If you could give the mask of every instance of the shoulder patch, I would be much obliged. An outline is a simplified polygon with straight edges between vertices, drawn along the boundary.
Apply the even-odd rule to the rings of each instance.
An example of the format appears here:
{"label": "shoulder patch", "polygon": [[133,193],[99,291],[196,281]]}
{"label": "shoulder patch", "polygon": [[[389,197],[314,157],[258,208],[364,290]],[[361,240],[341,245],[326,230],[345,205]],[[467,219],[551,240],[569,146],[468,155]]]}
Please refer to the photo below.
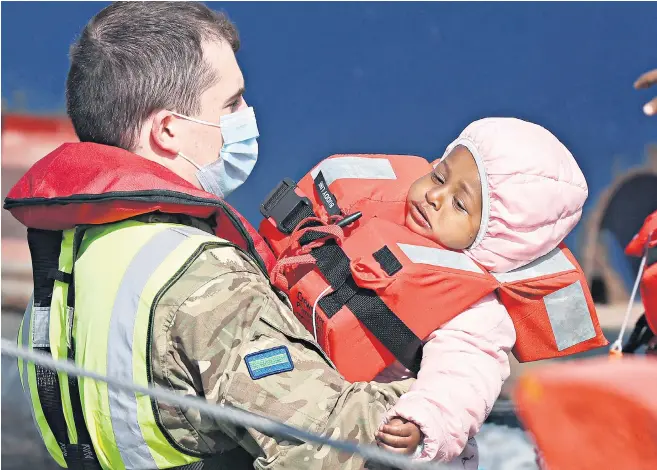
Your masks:
{"label": "shoulder patch", "polygon": [[247,367],[250,375],[253,380],[257,380],[267,376],[293,370],[294,366],[288,349],[285,345],[248,354],[244,358]]}

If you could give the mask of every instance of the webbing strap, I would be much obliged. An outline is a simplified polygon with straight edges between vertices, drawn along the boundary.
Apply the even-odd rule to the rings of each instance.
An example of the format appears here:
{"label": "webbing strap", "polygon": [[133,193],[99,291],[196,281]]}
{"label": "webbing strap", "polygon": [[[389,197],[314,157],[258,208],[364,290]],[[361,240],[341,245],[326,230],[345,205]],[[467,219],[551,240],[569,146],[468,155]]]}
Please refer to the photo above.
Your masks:
{"label": "webbing strap", "polygon": [[[69,438],[62,400],[59,377],[56,371],[35,364],[35,376],[39,400],[45,419],[59,446],[69,469],[101,469],[95,455],[89,435],[84,424],[79,395],[77,379],[73,377],[68,378],[74,421],[79,440],[78,444],[72,444]],[[58,271],[62,240],[62,232],[32,229],[28,229],[28,239],[33,267],[34,289],[34,307],[50,307],[55,281],[69,283],[69,296],[68,305],[72,305],[73,293],[73,275]],[[32,348],[51,355],[50,346]],[[69,349],[68,358],[73,359],[74,353]]]}
{"label": "webbing strap", "polygon": [[[93,448],[92,442],[85,423],[80,397],[78,377],[68,376],[68,385],[71,407],[78,440],[78,444],[69,444],[69,451],[66,460],[69,468],[88,469],[100,469],[101,467]],[[67,307],[73,312],[75,311],[75,293],[74,272],[75,264],[80,246],[86,230],[89,227],[83,226],[78,226],[75,230],[73,241],[72,254],[72,265],[70,277],[71,281],[68,287]],[[69,360],[75,361],[75,341],[72,334],[67,354]],[[72,328],[74,317],[74,313],[69,316],[70,323],[69,327]]]}
{"label": "webbing strap", "polygon": [[[322,298],[318,303],[328,318],[332,317],[345,305],[365,326],[405,367],[414,372],[419,371],[422,355],[422,341],[408,327],[381,299],[374,290],[358,287],[353,278],[350,268],[350,260],[341,248],[334,241],[330,240],[325,245],[311,250],[311,255],[315,258],[318,269],[334,290]],[[393,268],[390,259],[386,264],[389,268]]]}
{"label": "webbing strap", "polygon": [[390,276],[395,274],[402,269],[402,264],[387,246],[385,246],[373,254],[374,259],[378,262],[383,270]]}
{"label": "webbing strap", "polygon": [[289,231],[291,233],[298,224],[302,221],[307,218],[316,217],[316,216],[310,205],[299,204],[294,208],[282,222],[282,225],[286,232]]}
{"label": "webbing strap", "polygon": [[[59,379],[57,372],[39,365],[35,364],[35,374],[38,398],[46,421],[62,451],[65,460],[67,456],[65,447],[69,442],[63,408],[62,406]],[[49,354],[51,353],[49,348],[35,348],[34,349]]]}
{"label": "webbing strap", "polygon": [[622,348],[622,352],[627,353],[635,353],[638,348],[647,344],[655,336],[648,324],[645,313],[637,320],[637,321],[633,330],[626,344]]}
{"label": "webbing strap", "polygon": [[657,263],[657,246],[653,246],[655,247],[648,248],[647,252],[646,267],[652,266],[653,264]]}

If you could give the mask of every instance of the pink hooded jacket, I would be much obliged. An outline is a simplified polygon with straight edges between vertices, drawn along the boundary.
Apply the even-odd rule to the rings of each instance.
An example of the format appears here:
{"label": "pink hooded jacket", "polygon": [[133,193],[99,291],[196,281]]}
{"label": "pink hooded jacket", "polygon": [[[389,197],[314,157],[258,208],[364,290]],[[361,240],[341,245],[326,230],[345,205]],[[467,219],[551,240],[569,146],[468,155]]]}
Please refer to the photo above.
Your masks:
{"label": "pink hooded jacket", "polygon": [[[466,146],[475,158],[482,184],[482,219],[478,235],[466,254],[493,272],[506,272],[523,266],[554,249],[569,233],[579,221],[588,192],[586,181],[572,154],[555,136],[541,126],[513,118],[486,118],[471,123],[445,151],[443,158],[457,145]],[[489,295],[430,335],[425,342],[420,370],[412,389],[400,398],[385,420],[398,416],[418,424],[424,435],[424,442],[417,459],[450,461],[461,454],[465,468],[477,468],[476,446],[470,440],[481,428],[510,373],[508,355],[516,340],[516,334],[509,314],[495,295]],[[412,375],[398,363],[384,370],[376,380],[385,382]]]}

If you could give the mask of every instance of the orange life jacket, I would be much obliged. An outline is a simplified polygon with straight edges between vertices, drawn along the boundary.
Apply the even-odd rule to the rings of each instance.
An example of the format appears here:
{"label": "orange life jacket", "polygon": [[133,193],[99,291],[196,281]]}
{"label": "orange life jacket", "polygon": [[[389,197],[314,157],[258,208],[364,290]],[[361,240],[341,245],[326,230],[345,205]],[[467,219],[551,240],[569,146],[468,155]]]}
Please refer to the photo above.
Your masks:
{"label": "orange life jacket", "polygon": [[650,357],[625,356],[621,361],[611,361],[604,357],[557,363],[528,370],[518,380],[513,393],[516,409],[526,429],[532,436],[545,462],[545,470],[598,470],[603,469],[654,470],[657,466],[657,377],[657,360]]}
{"label": "orange life jacket", "polygon": [[657,334],[657,211],[647,217],[641,229],[635,236],[627,246],[625,251],[628,256],[646,257],[645,265],[640,284],[641,297],[645,310],[646,319],[653,333]]}
{"label": "orange life jacket", "polygon": [[[512,318],[518,335],[514,353],[523,362],[567,355],[606,345],[585,278],[576,260],[564,244],[532,263],[508,273],[490,273],[462,252],[448,250],[404,227],[407,191],[415,180],[431,171],[432,165],[421,157],[378,155],[336,155],[322,161],[296,185],[289,179],[284,180],[268,197],[261,208],[264,218],[259,230],[274,252],[279,262],[272,272],[272,283],[288,293],[296,315],[316,338],[341,373],[350,381],[370,380],[396,359],[412,371],[419,370],[423,341],[435,330],[487,295],[496,292]],[[363,213],[360,218],[343,227],[338,226],[356,212]]]}

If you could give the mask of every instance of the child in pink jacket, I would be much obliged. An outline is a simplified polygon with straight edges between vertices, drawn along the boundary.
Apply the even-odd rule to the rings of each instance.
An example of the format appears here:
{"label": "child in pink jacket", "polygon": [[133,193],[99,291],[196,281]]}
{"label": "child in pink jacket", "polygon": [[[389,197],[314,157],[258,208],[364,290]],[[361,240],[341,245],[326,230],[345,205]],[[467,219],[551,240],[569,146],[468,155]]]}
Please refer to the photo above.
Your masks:
{"label": "child in pink jacket", "polygon": [[[553,134],[538,125],[512,118],[488,118],[471,123],[447,149],[434,171],[416,181],[408,192],[406,227],[450,249],[460,250],[493,272],[506,272],[523,266],[550,252],[563,240],[578,222],[588,193],[586,181],[572,154]],[[514,326],[508,313],[495,295],[489,295],[431,334],[425,341],[420,371],[411,390],[400,398],[379,429],[379,445],[397,452],[412,453],[420,460],[452,461],[455,468],[478,469],[478,457],[474,437],[482,426],[510,373],[508,355],[516,340]],[[386,382],[410,376],[410,372],[397,362],[382,372],[376,380]]]}

